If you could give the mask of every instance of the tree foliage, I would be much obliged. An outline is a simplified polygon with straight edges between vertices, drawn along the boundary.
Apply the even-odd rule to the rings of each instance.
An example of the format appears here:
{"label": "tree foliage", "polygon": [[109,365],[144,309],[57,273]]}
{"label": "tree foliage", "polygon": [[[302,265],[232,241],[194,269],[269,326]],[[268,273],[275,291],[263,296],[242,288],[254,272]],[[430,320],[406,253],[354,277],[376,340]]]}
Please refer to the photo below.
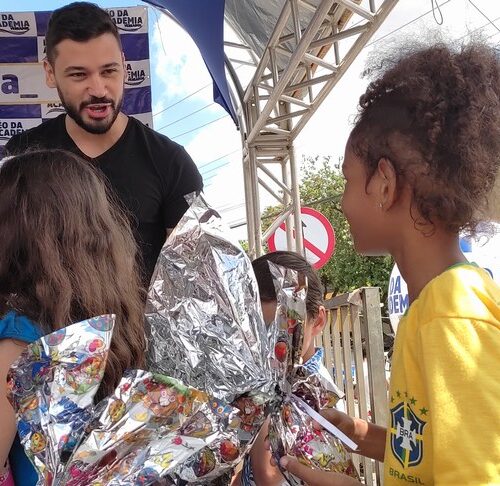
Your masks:
{"label": "tree foliage", "polygon": [[[327,157],[321,159],[317,157],[303,160],[300,192],[302,205],[312,207],[322,213],[331,223],[334,229],[336,238],[335,252],[330,260],[319,272],[321,278],[326,290],[338,294],[353,290],[363,286],[373,286],[381,288],[383,302],[386,302],[388,284],[393,262],[391,257],[363,257],[356,253],[350,236],[349,227],[341,209],[341,201],[344,185],[344,179],[339,170],[340,161],[335,164]],[[262,220],[264,228],[268,228],[282,208],[276,206],[265,209]]]}

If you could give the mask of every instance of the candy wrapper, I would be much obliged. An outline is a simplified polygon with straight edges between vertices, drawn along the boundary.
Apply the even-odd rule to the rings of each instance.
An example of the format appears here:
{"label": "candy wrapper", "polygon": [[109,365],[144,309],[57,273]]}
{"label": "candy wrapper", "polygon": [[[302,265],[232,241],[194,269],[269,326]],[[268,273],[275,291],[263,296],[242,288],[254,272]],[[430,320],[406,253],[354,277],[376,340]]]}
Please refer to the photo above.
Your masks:
{"label": "candy wrapper", "polygon": [[206,482],[232,469],[242,458],[251,445],[266,417],[266,408],[273,398],[275,385],[270,364],[271,352],[267,337],[267,329],[263,320],[257,285],[249,259],[237,241],[230,238],[230,232],[222,223],[218,213],[207,207],[201,198],[196,198],[162,249],[149,292],[147,315],[150,330],[149,369],[179,379],[185,384],[206,392],[214,405],[213,409],[225,416],[226,427],[221,430],[217,439],[196,456],[179,467],[174,477],[190,482]]}
{"label": "candy wrapper", "polygon": [[[63,483],[68,486],[99,485],[142,485],[151,484],[166,476],[191,459],[208,444],[213,443],[225,429],[229,427],[236,414],[231,417],[224,417],[215,410],[208,396],[202,392],[184,385],[175,379],[140,370],[134,370],[127,373],[113,395],[99,404],[95,414],[98,418],[89,426],[89,432],[83,442],[74,452]],[[199,474],[207,474],[211,463],[195,465]]]}
{"label": "candy wrapper", "polygon": [[[333,406],[344,393],[302,367],[301,356],[306,310],[307,281],[298,281],[297,273],[277,267],[273,269],[277,287],[278,304],[276,324],[267,329],[263,321],[257,285],[250,261],[237,242],[231,240],[229,230],[222,225],[219,215],[196,198],[162,250],[149,293],[148,318],[152,344],[149,354],[149,365],[152,370],[174,377],[220,401],[220,407],[232,415],[235,408],[240,412],[232,425],[221,431],[219,437],[190,460],[178,467],[171,479],[179,478],[187,482],[205,483],[233,467],[247,452],[267,415],[271,414],[271,429],[274,433],[274,451],[295,455],[304,463],[327,470],[334,470],[355,476],[350,457],[340,440],[327,432],[315,432],[310,415],[304,411],[303,403],[315,410]],[[231,444],[232,461],[224,460],[221,454],[221,444]],[[200,463],[211,466],[201,470],[192,466]]]}
{"label": "candy wrapper", "polygon": [[114,316],[100,316],[61,329],[39,340],[27,347],[10,369],[8,380],[10,399],[18,419],[18,429],[21,441],[27,454],[39,472],[41,480],[40,484],[51,484],[53,478],[61,476],[69,456],[84,434],[84,429],[92,417],[94,396],[100,385],[105,368],[107,356],[111,340]]}
{"label": "candy wrapper", "polygon": [[[307,291],[307,280],[293,270],[277,266],[270,262],[270,269],[274,279],[277,299],[276,317],[270,328],[271,343],[274,348],[273,366],[281,397],[280,404],[272,409],[269,431],[271,448],[279,465],[279,458],[285,455],[295,456],[301,462],[309,467],[338,472],[358,479],[357,473],[342,440],[355,450],[356,445],[316,414],[320,409],[333,407],[344,394],[334,384],[311,372],[303,364],[302,359],[304,332],[307,315],[306,305]],[[302,482],[282,468],[282,473],[291,485],[300,485]],[[316,430],[313,426],[313,418],[321,422],[332,430],[333,434],[325,430]]]}

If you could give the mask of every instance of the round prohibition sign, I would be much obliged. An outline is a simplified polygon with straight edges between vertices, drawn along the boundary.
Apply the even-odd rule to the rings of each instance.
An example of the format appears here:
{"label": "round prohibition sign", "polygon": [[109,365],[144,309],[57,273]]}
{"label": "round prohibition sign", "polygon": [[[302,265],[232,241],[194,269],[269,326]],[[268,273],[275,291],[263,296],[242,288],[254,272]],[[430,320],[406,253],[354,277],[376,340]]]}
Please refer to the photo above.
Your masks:
{"label": "round prohibition sign", "polygon": [[[324,215],[315,209],[307,207],[301,207],[301,217],[304,246],[306,258],[317,270],[326,264],[334,252],[335,246],[335,234],[332,225]],[[286,227],[286,223],[282,223],[270,237],[268,243],[270,251],[287,250]],[[295,229],[292,234],[295,241]]]}

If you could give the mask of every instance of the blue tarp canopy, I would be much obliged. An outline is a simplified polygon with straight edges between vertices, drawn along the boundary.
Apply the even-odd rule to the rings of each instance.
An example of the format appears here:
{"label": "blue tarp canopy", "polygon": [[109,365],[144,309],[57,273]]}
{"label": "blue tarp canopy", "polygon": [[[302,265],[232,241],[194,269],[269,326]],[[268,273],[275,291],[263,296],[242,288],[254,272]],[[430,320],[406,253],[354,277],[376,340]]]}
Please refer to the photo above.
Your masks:
{"label": "blue tarp canopy", "polygon": [[169,11],[181,25],[191,36],[200,51],[214,83],[214,101],[221,105],[230,115],[238,127],[238,119],[232,102],[225,71],[224,38],[224,18],[225,0],[143,0],[149,4]]}

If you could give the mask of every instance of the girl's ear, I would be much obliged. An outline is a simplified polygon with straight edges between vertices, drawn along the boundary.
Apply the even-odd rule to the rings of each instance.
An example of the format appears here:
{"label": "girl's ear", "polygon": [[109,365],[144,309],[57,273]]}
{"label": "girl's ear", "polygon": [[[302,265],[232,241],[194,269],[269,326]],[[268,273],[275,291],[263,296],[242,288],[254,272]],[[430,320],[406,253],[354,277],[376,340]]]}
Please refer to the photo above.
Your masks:
{"label": "girl's ear", "polygon": [[326,324],[327,319],[326,310],[324,306],[319,306],[318,312],[317,316],[313,319],[312,324],[312,336],[315,336],[320,335],[323,331]]}
{"label": "girl's ear", "polygon": [[391,208],[398,199],[397,174],[393,164],[388,158],[381,158],[378,163],[376,172],[379,183],[379,197],[380,199],[379,204],[381,209],[387,210]]}

